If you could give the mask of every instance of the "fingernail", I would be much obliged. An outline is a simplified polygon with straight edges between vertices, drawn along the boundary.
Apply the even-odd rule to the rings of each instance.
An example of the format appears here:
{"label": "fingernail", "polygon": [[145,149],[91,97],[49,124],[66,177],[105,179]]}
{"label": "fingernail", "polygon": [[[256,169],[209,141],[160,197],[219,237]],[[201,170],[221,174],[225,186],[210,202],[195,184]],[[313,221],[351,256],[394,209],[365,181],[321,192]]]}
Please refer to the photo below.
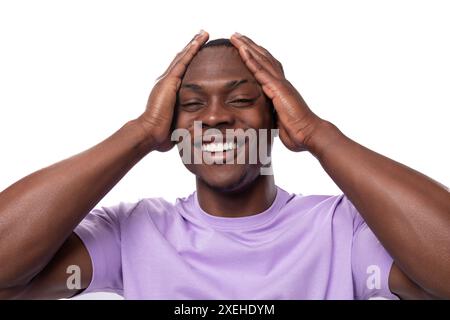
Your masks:
{"label": "fingernail", "polygon": [[201,35],[205,33],[206,32],[202,29],[201,29],[198,34]]}
{"label": "fingernail", "polygon": [[240,33],[236,32],[233,34],[237,37],[241,37],[242,35]]}

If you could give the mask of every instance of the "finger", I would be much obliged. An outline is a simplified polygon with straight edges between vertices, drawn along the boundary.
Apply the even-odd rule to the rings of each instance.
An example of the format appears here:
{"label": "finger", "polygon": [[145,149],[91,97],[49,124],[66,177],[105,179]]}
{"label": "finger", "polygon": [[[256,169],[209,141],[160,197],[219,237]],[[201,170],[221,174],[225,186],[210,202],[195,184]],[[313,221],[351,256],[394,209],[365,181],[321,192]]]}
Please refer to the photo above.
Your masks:
{"label": "finger", "polygon": [[261,54],[265,55],[269,58],[275,59],[268,51],[261,46],[257,45],[253,40],[246,36],[242,35],[238,33],[235,33],[233,36],[238,38],[241,42],[242,41],[250,47],[252,47],[256,50]]}
{"label": "finger", "polygon": [[236,33],[231,37],[237,39],[237,41],[240,41],[246,45],[250,48],[253,49],[270,62],[277,73],[282,73],[280,74],[284,76],[284,71],[281,63],[275,58],[273,56],[268,50],[261,46],[257,44],[252,40],[249,37]]}
{"label": "finger", "polygon": [[204,30],[200,30],[186,45],[176,56],[172,61],[168,69],[176,63],[179,59],[186,51],[192,44],[194,42],[198,40],[205,32]]}
{"label": "finger", "polygon": [[275,87],[279,80],[261,64],[255,59],[253,55],[246,46],[242,46],[239,50],[240,53],[244,62],[250,71],[252,72],[256,79],[261,85],[266,95],[271,99],[273,99],[275,95]]}
{"label": "finger", "polygon": [[230,39],[233,44],[239,49],[240,47],[245,46],[252,52],[254,56],[259,58],[260,62],[269,65],[270,63],[269,59],[266,57],[259,51],[257,49],[254,45],[246,40],[241,36],[237,37],[238,36],[233,35]]}
{"label": "finger", "polygon": [[245,41],[244,39],[240,38],[232,38],[232,42],[241,53],[241,47],[246,47],[250,51],[252,55],[258,62],[258,63],[262,65],[267,68],[271,74],[275,77],[283,77],[283,73],[278,69],[273,64],[268,57],[262,54],[251,44]]}
{"label": "finger", "polygon": [[156,79],[156,81],[167,76],[167,75],[173,67],[180,59],[192,45],[194,43],[199,40],[200,37],[205,35],[205,33],[202,29],[200,32],[193,37],[183,49],[183,50],[178,53],[172,61],[169,66],[163,74]]}
{"label": "finger", "polygon": [[179,61],[186,53],[192,46],[198,42],[202,43],[201,44],[200,47],[207,40],[209,36],[207,32],[201,30],[199,33],[194,36],[182,50],[177,54],[168,67],[164,73],[155,80],[157,81],[166,76],[174,66],[174,65],[178,63]]}
{"label": "finger", "polygon": [[174,64],[169,71],[167,76],[170,77],[182,78],[185,72],[187,67],[202,46],[208,40],[209,36],[206,32],[191,42],[191,44],[187,47],[185,51]]}
{"label": "finger", "polygon": [[284,76],[284,70],[282,65],[280,61],[273,56],[268,50],[261,46],[257,44],[251,39],[248,37],[244,35],[241,35],[242,39],[253,46],[257,51],[269,58],[269,60],[273,63],[274,67],[278,68]]}
{"label": "finger", "polygon": [[257,44],[250,38],[244,35],[240,35],[241,39],[247,43],[247,44],[252,46],[258,51],[262,54],[272,59],[273,61],[278,62],[279,62],[268,50],[261,46]]}

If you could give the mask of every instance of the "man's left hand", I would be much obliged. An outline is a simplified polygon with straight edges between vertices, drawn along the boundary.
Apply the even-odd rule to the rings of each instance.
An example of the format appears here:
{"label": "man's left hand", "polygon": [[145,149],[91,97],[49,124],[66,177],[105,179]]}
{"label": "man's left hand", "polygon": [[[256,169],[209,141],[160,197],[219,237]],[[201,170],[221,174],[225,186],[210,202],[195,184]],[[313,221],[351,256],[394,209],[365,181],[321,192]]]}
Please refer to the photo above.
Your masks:
{"label": "man's left hand", "polygon": [[281,63],[276,59],[265,49],[254,42],[248,37],[236,33],[231,36],[230,40],[238,50],[242,59],[248,68],[253,74],[262,87],[264,92],[272,101],[277,114],[277,127],[279,130],[280,139],[287,148],[292,151],[302,151],[309,150],[308,144],[311,140],[313,134],[316,130],[324,121],[310,110],[298,91],[294,87],[285,77]]}

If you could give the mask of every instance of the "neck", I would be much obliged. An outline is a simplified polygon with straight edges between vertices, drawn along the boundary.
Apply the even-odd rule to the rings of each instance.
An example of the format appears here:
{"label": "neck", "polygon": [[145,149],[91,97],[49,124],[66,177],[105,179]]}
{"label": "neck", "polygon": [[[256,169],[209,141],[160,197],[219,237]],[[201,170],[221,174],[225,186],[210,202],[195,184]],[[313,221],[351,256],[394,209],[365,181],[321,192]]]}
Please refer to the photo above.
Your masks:
{"label": "neck", "polygon": [[241,217],[255,215],[264,211],[269,208],[275,199],[276,195],[276,188],[273,175],[259,175],[253,182],[241,190],[232,192],[225,192],[209,186],[197,178],[197,195],[200,206],[202,209],[212,215],[222,217]]}

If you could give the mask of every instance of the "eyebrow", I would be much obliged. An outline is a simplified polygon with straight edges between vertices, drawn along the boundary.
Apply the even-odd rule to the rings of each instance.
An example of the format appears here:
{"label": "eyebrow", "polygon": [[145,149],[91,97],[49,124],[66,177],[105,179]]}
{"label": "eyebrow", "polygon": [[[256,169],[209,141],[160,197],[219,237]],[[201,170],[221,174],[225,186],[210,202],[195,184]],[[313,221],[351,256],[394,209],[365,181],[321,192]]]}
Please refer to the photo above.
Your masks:
{"label": "eyebrow", "polygon": [[[225,82],[224,88],[232,90],[236,89],[239,86],[243,84],[252,82],[252,83],[256,82],[254,80],[242,79],[238,80],[233,80],[226,83]],[[180,87],[183,88],[190,89],[194,91],[201,91],[203,90],[202,86],[194,83],[188,83],[184,84]]]}

